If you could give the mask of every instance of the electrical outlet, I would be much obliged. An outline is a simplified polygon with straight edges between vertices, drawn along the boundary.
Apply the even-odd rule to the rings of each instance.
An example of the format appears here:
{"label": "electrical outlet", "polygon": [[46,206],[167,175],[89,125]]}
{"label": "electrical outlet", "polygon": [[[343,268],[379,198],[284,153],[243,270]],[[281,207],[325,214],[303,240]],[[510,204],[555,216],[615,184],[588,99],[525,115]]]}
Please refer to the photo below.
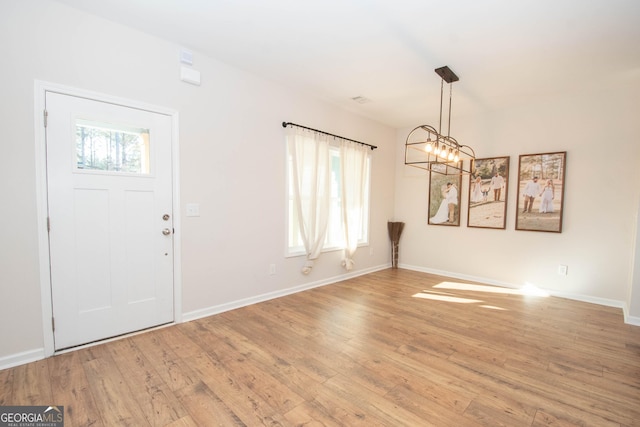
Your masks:
{"label": "electrical outlet", "polygon": [[568,271],[568,269],[567,265],[558,265],[558,274],[561,275],[566,276]]}
{"label": "electrical outlet", "polygon": [[276,264],[270,264],[269,267],[269,274],[271,275],[275,275],[276,273]]}

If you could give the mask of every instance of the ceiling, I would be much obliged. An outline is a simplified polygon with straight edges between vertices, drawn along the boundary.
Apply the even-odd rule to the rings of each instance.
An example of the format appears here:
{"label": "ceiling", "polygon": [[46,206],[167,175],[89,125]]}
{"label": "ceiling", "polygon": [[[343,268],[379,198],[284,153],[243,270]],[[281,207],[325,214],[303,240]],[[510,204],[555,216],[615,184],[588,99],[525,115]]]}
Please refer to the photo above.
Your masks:
{"label": "ceiling", "polygon": [[[198,55],[203,54],[263,77],[305,92],[384,124],[399,128],[434,122],[439,113],[440,77],[432,70],[447,64],[461,80],[453,84],[453,117],[483,110],[508,108],[548,95],[575,92],[616,80],[640,81],[640,0],[451,0],[447,1],[407,0],[57,0],[71,6],[176,43],[195,52],[194,67],[198,69]],[[365,97],[367,102],[355,102],[354,97]]]}

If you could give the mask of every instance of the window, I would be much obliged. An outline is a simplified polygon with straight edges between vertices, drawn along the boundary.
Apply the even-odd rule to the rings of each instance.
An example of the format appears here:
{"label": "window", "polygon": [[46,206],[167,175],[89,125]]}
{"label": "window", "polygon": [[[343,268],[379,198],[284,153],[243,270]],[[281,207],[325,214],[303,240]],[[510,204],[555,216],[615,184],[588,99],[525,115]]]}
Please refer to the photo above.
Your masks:
{"label": "window", "polygon": [[80,171],[97,171],[134,174],[149,174],[149,129],[137,129],[105,123],[101,123],[78,119],[76,123],[76,169]]}
{"label": "window", "polygon": [[[330,211],[327,232],[323,248],[324,251],[341,249],[345,247],[342,213],[340,159],[340,153],[338,147],[330,147],[330,170],[331,194]],[[301,255],[305,253],[304,244],[301,237],[297,211],[295,207],[292,179],[292,159],[288,154],[288,172],[287,176],[288,192],[288,215],[287,256]],[[366,179],[362,227],[358,236],[358,245],[363,245],[368,243],[370,172],[370,157],[368,155],[366,165]]]}

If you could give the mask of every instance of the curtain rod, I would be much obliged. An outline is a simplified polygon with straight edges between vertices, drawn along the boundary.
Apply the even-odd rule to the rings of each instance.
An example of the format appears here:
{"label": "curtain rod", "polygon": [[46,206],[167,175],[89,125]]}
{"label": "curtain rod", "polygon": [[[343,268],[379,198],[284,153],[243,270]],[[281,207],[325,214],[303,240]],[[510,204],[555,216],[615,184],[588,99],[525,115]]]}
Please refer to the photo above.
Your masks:
{"label": "curtain rod", "polygon": [[353,142],[370,147],[371,151],[379,147],[372,145],[358,141],[352,139],[346,138],[326,132],[315,129],[300,125],[290,122],[282,122],[282,126],[285,128],[289,125],[295,126],[301,128],[317,132],[330,136]]}

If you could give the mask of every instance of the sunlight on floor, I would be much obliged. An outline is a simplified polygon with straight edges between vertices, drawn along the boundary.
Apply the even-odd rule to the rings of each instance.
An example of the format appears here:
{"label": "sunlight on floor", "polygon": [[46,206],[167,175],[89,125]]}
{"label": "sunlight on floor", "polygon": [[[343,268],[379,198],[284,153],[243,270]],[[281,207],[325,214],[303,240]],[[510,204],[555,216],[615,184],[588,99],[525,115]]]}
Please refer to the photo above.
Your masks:
{"label": "sunlight on floor", "polygon": [[472,303],[479,303],[484,301],[465,298],[446,295],[430,293],[429,291],[426,291],[414,294],[413,297],[441,301],[469,304]]}
{"label": "sunlight on floor", "polygon": [[496,286],[471,284],[470,283],[448,282],[442,282],[434,286],[434,288],[443,289],[458,290],[493,293],[501,294],[520,295],[548,297],[549,293],[530,283],[526,283],[521,289],[513,288],[508,288]]}
{"label": "sunlight on floor", "polygon": [[534,285],[529,283],[525,283],[525,284],[521,289],[523,295],[537,296],[542,297],[548,297],[551,295],[546,291],[542,289],[541,289]]}
{"label": "sunlight on floor", "polygon": [[[440,301],[464,304],[480,304],[486,301],[456,295],[451,292],[447,292],[444,290],[457,291],[465,291],[527,296],[548,297],[549,293],[528,282],[520,289],[495,286],[445,281],[433,286],[432,290],[427,289],[413,295],[411,297]],[[507,310],[501,307],[482,304],[480,307],[493,310]]]}
{"label": "sunlight on floor", "polygon": [[503,311],[507,311],[507,309],[501,307],[486,305],[481,305],[480,307],[489,309]]}

